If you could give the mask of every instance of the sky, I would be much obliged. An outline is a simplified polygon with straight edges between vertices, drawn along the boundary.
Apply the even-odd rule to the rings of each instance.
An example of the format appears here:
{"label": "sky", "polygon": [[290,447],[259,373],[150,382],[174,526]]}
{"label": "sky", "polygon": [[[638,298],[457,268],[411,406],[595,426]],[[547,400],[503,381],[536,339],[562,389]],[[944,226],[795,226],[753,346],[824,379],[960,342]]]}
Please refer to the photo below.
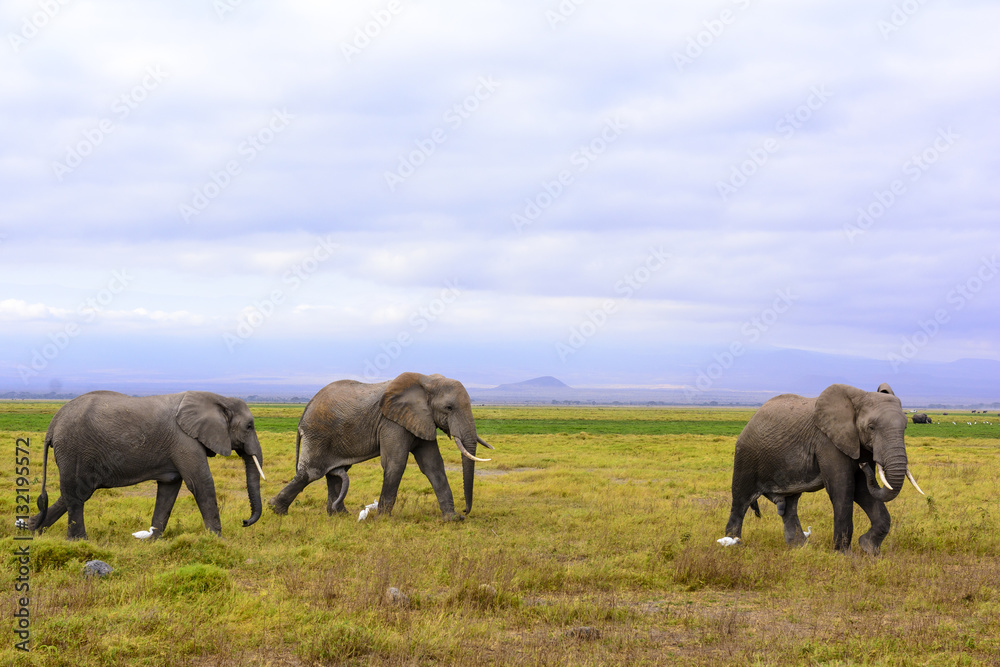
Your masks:
{"label": "sky", "polygon": [[318,387],[335,379],[382,380],[404,371],[439,372],[479,387],[552,374],[575,386],[674,386],[690,384],[713,362],[724,365],[751,350],[801,350],[900,363],[1000,358],[997,339],[1000,79],[1000,5],[994,2],[593,1],[385,0],[354,2],[216,0],[140,3],[109,0],[9,0],[0,6],[0,341],[0,389],[22,391],[124,387],[140,381],[177,389],[232,384]]}

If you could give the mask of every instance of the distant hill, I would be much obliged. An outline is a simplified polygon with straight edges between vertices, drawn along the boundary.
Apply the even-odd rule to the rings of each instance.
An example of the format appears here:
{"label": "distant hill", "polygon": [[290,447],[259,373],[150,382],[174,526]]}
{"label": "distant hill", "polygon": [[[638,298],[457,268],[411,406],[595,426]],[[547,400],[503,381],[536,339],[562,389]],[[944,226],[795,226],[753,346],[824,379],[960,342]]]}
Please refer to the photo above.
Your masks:
{"label": "distant hill", "polygon": [[507,391],[505,390],[516,391],[520,391],[526,389],[570,389],[570,387],[558,379],[552,376],[544,376],[515,383],[498,385],[494,390]]}

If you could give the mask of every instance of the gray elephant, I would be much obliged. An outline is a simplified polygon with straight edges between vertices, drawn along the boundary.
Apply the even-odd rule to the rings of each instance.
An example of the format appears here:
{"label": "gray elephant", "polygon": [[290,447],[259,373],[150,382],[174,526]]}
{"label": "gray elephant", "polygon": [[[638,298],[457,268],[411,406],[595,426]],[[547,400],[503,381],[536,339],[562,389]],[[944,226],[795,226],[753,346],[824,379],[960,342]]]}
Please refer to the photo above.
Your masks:
{"label": "gray elephant", "polygon": [[834,509],[834,547],[841,551],[850,551],[853,532],[853,502],[866,512],[872,528],[858,540],[863,551],[877,556],[890,527],[890,517],[885,504],[897,497],[906,478],[921,492],[908,468],[904,437],[907,421],[899,400],[885,384],[873,393],[843,384],[833,384],[814,399],[787,393],[770,399],[752,417],[738,438],[735,449],[732,489],[732,508],[726,531],[727,537],[740,538],[745,514],[750,507],[760,516],[756,501],[762,495],[775,503],[784,523],[785,540],[788,545],[802,544],[806,540],[797,515],[797,504],[801,494],[826,488]]}
{"label": "gray elephant", "polygon": [[[144,397],[133,397],[110,391],[94,391],[72,399],[55,414],[46,432],[42,488],[38,501],[39,513],[20,526],[33,530],[44,530],[68,512],[68,539],[87,538],[84,520],[84,504],[97,489],[129,486],[153,479],[158,483],[150,537],[159,537],[163,532],[183,481],[194,496],[207,530],[220,535],[221,525],[213,479],[207,458],[216,455],[226,456],[235,450],[244,460],[251,515],[242,525],[253,525],[261,515],[260,488],[262,453],[250,411],[242,400],[199,391]],[[51,446],[59,469],[61,497],[49,508],[46,489],[48,451]]]}
{"label": "gray elephant", "polygon": [[912,422],[915,424],[931,424],[932,420],[927,414],[923,413],[916,413],[912,415]]}
{"label": "gray elephant", "polygon": [[321,389],[307,405],[298,425],[296,441],[296,475],[269,503],[277,514],[286,514],[291,503],[307,485],[325,476],[328,488],[327,513],[346,512],[344,502],[349,486],[347,471],[354,464],[380,456],[384,479],[378,505],[378,514],[391,514],[408,457],[411,452],[421,471],[430,481],[445,519],[463,519],[455,511],[453,498],[436,440],[437,429],[454,438],[463,459],[463,480],[467,515],[472,509],[475,462],[490,460],[475,457],[477,443],[493,449],[477,435],[469,396],[461,382],[438,375],[425,375],[407,372],[390,381],[372,384],[348,380],[334,382]]}

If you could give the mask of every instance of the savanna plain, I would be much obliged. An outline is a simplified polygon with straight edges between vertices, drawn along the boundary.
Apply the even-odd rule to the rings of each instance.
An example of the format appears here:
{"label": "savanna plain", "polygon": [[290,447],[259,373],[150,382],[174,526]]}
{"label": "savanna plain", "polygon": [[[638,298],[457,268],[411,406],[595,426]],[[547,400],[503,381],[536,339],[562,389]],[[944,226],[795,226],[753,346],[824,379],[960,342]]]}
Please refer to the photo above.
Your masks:
{"label": "savanna plain", "polygon": [[[358,511],[380,495],[381,471],[377,459],[352,467],[347,516],[327,517],[325,482],[309,485],[283,518],[266,509],[259,523],[244,529],[240,521],[249,515],[242,462],[236,457],[211,459],[223,523],[222,539],[207,533],[190,492],[182,490],[162,540],[139,542],[130,533],[149,528],[156,484],[98,491],[86,506],[89,541],[66,541],[66,518],[30,542],[15,541],[15,439],[30,438],[32,504],[41,486],[43,433],[60,403],[0,402],[0,488],[3,634],[0,663],[16,665],[853,665],[1000,665],[1000,417],[929,412],[935,423],[907,427],[909,463],[926,496],[908,486],[889,506],[893,524],[879,557],[832,551],[832,510],[825,492],[803,495],[798,514],[813,532],[805,548],[787,549],[774,505],[761,499],[762,518],[747,516],[741,547],[718,546],[728,516],[734,443],[753,409],[476,407],[478,433],[496,447],[491,462],[478,464],[474,508],[466,521],[444,523],[429,483],[410,459],[392,516],[358,521]],[[264,453],[263,498],[274,496],[294,474],[295,428],[303,406],[251,404]],[[30,547],[30,653],[15,650],[17,547]],[[439,432],[457,508],[463,507],[459,450]],[[115,571],[104,579],[83,577],[83,563],[92,559],[105,560]],[[49,455],[49,502],[58,498],[58,474]],[[854,540],[869,527],[866,516],[856,508]]]}

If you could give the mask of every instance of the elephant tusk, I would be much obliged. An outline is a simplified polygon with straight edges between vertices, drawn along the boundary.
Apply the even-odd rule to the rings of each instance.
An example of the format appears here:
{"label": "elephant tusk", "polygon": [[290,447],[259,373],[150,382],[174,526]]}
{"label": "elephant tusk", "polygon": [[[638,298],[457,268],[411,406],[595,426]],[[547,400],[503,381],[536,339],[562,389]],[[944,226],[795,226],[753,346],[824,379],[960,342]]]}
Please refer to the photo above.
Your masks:
{"label": "elephant tusk", "polygon": [[923,495],[926,495],[921,489],[917,483],[911,472],[907,466],[906,477],[910,482],[916,489],[917,491]]}
{"label": "elephant tusk", "polygon": [[884,487],[890,490],[894,490],[892,486],[886,481],[884,470],[880,464],[876,464],[876,468],[878,475],[879,479]]}
{"label": "elephant tusk", "polygon": [[253,462],[254,462],[257,468],[262,479],[266,481],[266,478],[259,462],[256,456],[252,455]]}
{"label": "elephant tusk", "polygon": [[477,442],[491,450],[494,450],[495,448],[487,442],[477,436]]}
{"label": "elephant tusk", "polygon": [[469,453],[461,441],[460,438],[456,437],[455,440],[460,451],[463,455],[471,460],[481,462],[486,462],[492,459],[487,459],[479,458]]}

